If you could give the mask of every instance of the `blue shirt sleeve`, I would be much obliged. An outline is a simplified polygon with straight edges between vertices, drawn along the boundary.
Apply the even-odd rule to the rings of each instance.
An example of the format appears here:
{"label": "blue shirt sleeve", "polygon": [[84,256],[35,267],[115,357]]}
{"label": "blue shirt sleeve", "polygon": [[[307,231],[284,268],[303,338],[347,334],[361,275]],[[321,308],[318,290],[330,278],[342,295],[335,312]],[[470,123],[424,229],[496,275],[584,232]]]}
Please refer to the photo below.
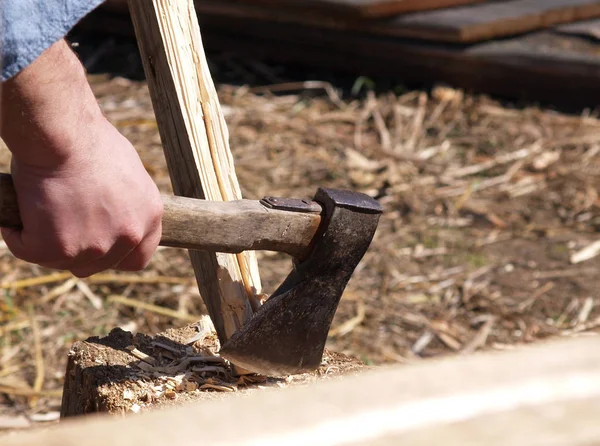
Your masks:
{"label": "blue shirt sleeve", "polygon": [[102,0],[2,0],[0,4],[0,49],[2,58],[1,75],[2,82],[9,79],[30,64],[54,43],[62,38],[86,15],[104,1]]}

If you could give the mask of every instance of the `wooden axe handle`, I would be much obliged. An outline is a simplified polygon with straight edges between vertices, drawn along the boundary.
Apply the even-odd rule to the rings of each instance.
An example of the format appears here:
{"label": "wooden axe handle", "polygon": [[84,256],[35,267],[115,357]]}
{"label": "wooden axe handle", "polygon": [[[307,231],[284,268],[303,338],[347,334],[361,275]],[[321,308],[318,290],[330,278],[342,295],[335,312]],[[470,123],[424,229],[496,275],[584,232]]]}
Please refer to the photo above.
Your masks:
{"label": "wooden axe handle", "polygon": [[[321,221],[321,214],[287,211],[268,208],[258,201],[240,200],[224,202],[210,201],[174,196],[162,195],[164,209],[161,245],[197,250],[234,253],[251,250],[267,250],[287,253],[295,257],[302,257],[307,254],[312,240],[318,229]],[[0,227],[21,227],[21,220],[15,192],[11,176],[7,174],[0,174]]]}

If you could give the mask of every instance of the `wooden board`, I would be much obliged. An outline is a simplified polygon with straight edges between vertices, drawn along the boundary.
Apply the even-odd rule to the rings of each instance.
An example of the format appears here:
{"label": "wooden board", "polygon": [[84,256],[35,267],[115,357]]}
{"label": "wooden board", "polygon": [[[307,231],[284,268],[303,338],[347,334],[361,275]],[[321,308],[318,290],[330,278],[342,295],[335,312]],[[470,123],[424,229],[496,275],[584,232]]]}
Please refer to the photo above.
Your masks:
{"label": "wooden board", "polygon": [[310,29],[304,26],[267,22],[249,22],[243,19],[223,18],[204,16],[207,44],[213,52],[233,51],[248,57],[256,57],[330,68],[359,75],[392,77],[400,83],[417,86],[445,83],[455,87],[518,99],[540,101],[577,107],[595,107],[600,101],[600,57],[597,45],[575,42],[571,39],[543,32],[506,40],[463,47],[450,46],[399,39],[369,37],[355,33]]}
{"label": "wooden board", "polygon": [[253,0],[243,2],[267,6],[271,9],[275,9],[285,11],[294,8],[297,12],[314,13],[334,14],[357,18],[374,18],[389,17],[412,12],[438,9],[482,2],[487,0],[307,0],[290,0],[286,1],[274,0]]}
{"label": "wooden board", "polygon": [[[335,14],[357,18],[373,18],[388,17],[410,12],[430,10],[484,2],[488,0],[286,0],[231,0],[231,2],[243,5],[259,5],[284,12],[292,9],[296,12],[323,14]],[[126,0],[106,0],[106,7],[115,10],[126,10]],[[197,4],[202,6],[203,0],[198,0]]]}
{"label": "wooden board", "polygon": [[570,35],[580,36],[597,40],[600,40],[600,18],[595,20],[590,20],[572,23],[559,26],[554,29],[554,31],[561,34]]}
{"label": "wooden board", "polygon": [[[600,45],[577,38],[542,32],[500,41],[466,46],[454,46],[395,38],[387,38],[279,22],[259,17],[248,20],[244,15],[224,14],[204,6],[200,14],[207,50],[221,54],[225,52],[287,63],[295,63],[346,72],[356,75],[393,77],[399,84],[415,87],[441,83],[468,90],[496,95],[510,99],[530,100],[571,107],[596,107],[600,100]],[[131,27],[126,17],[98,11],[80,23],[80,29],[104,33],[131,34]]]}
{"label": "wooden board", "polygon": [[213,446],[335,445],[340,446],[378,445],[429,446],[433,445],[540,446],[554,445],[587,446],[600,444],[600,344],[598,336],[589,335],[576,339],[564,339],[502,352],[480,353],[373,370],[356,376],[322,380],[314,384],[287,389],[258,391],[240,398],[232,394],[217,401],[204,401],[169,409],[125,417],[84,417],[64,422],[53,428],[0,438],[2,446],[122,446],[139,445],[150,446],[207,444]]}
{"label": "wooden board", "polygon": [[600,1],[596,0],[513,0],[511,1],[488,3],[480,5],[459,7],[436,11],[416,13],[396,18],[390,28],[390,34],[414,37],[423,39],[453,42],[474,42],[497,37],[519,34],[556,25],[600,16]]}
{"label": "wooden board", "polygon": [[[460,6],[432,11],[410,13],[389,19],[371,20],[356,20],[340,14],[320,13],[308,7],[296,8],[277,8],[267,4],[274,0],[254,0],[250,2],[242,2],[238,0],[196,0],[196,9],[201,14],[232,16],[253,20],[258,18],[275,22],[303,24],[310,27],[352,31],[376,35],[411,38],[430,41],[458,43],[471,43],[499,37],[511,36],[580,20],[600,17],[600,0],[511,0],[487,2],[480,4]],[[119,9],[120,0],[113,0],[112,9]]]}
{"label": "wooden board", "polygon": [[350,31],[383,36],[413,38],[430,41],[458,43],[469,43],[513,35],[592,17],[600,17],[600,0],[516,0],[497,2],[402,15],[393,19],[374,22],[349,20],[339,16],[298,14],[289,11],[216,0],[204,0],[197,3],[198,11],[202,14],[243,17],[248,20],[259,19],[283,23],[296,23],[312,27]]}

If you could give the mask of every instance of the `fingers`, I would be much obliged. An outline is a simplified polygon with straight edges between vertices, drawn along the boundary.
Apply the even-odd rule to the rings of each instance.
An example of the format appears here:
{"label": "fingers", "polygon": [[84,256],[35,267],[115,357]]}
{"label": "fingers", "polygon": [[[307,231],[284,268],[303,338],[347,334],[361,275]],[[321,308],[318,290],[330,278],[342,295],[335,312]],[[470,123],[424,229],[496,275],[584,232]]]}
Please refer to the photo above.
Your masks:
{"label": "fingers", "polygon": [[162,231],[160,218],[150,232],[141,239],[137,236],[124,233],[112,244],[111,248],[107,251],[99,247],[89,247],[74,256],[67,256],[59,260],[50,260],[34,256],[37,250],[29,249],[23,241],[24,237],[22,231],[5,228],[1,228],[2,235],[9,249],[15,257],[31,263],[35,263],[46,268],[60,270],[67,270],[77,277],[84,278],[109,269],[114,269],[122,271],[139,271],[145,268],[151,260],[153,254],[159,244]]}
{"label": "fingers", "polygon": [[23,245],[21,238],[21,230],[6,228],[1,228],[0,230],[3,238],[8,248],[15,257],[22,259],[26,251]]}
{"label": "fingers", "polygon": [[112,249],[104,256],[86,264],[77,261],[75,267],[69,269],[75,276],[82,278],[110,269],[122,271],[139,271],[147,267],[151,260],[152,256],[160,241],[161,233],[161,225],[159,221],[158,227],[135,245],[129,237],[122,237],[120,241],[114,245]]}
{"label": "fingers", "polygon": [[94,258],[87,262],[82,259],[77,259],[66,269],[70,270],[73,275],[80,278],[88,277],[92,275],[112,268],[116,265],[131,252],[137,247],[120,239],[104,256]]}
{"label": "fingers", "polygon": [[159,229],[147,237],[126,257],[119,263],[113,266],[114,269],[122,271],[139,271],[147,267],[160,241],[161,235],[161,226],[159,222]]}

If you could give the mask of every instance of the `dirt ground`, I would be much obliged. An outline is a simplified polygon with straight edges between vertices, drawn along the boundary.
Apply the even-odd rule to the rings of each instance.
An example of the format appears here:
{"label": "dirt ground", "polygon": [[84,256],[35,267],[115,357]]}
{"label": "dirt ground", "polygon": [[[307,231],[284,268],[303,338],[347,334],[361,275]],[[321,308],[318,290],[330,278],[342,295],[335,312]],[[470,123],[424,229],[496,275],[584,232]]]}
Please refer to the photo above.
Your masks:
{"label": "dirt ground", "polygon": [[[432,356],[468,354],[481,349],[504,349],[542,339],[596,331],[600,325],[597,230],[600,223],[598,188],[600,184],[600,120],[588,109],[572,115],[528,105],[518,107],[441,86],[425,91],[382,91],[339,97],[334,85],[317,83],[251,87],[221,84],[218,89],[230,131],[237,172],[245,198],[258,199],[267,194],[305,198],[312,196],[318,186],[352,188],[376,197],[386,209],[375,239],[346,290],[335,319],[328,344],[330,350],[355,356],[369,365],[416,362]],[[1,245],[0,258],[0,429],[27,428],[57,421],[67,355],[74,342],[109,333],[115,326],[134,333],[154,334],[198,320],[206,311],[196,288],[186,253],[178,249],[158,249],[150,266],[140,274],[107,273],[83,280],[18,261]],[[145,165],[163,192],[172,192],[145,82],[104,75],[89,75],[93,88],[106,115],[139,151]],[[289,257],[264,251],[258,255],[266,291],[271,293],[290,268]],[[236,66],[232,61],[226,70],[265,72],[262,64]],[[0,168],[7,172],[10,153],[1,151]]]}

